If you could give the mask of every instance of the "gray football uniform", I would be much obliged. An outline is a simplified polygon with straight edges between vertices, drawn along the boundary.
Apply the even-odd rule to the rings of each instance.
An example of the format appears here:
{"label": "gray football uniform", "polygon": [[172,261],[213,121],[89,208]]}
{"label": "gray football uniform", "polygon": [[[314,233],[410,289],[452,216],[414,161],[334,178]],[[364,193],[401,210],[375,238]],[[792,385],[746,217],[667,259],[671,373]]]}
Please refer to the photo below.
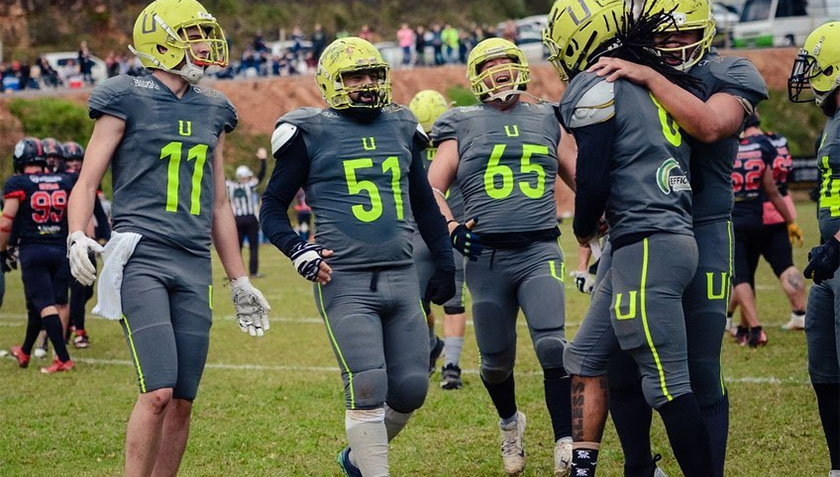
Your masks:
{"label": "gray football uniform", "polygon": [[[808,343],[808,353],[809,373],[812,383],[831,384],[840,383],[840,272],[835,272],[834,278],[815,284],[810,289],[806,315],[805,329]],[[822,181],[818,203],[818,218],[821,237],[826,240],[835,235],[840,228],[840,110],[826,123],[817,158],[818,166],[821,173]]]}
{"label": "gray football uniform", "polygon": [[606,374],[608,358],[615,353],[618,346],[632,355],[641,371],[645,396],[651,406],[657,408],[678,396],[691,392],[688,369],[685,331],[681,296],[696,269],[697,251],[691,228],[691,189],[688,176],[690,151],[685,137],[664,109],[647,90],[623,80],[610,84],[592,74],[581,73],[570,83],[561,102],[561,112],[564,123],[572,130],[609,120],[616,121],[610,169],[610,196],[606,205],[606,214],[610,227],[610,255],[606,272],[599,266],[600,281],[580,330],[564,352],[567,369],[571,374],[594,376]]}
{"label": "gray football uniform", "polygon": [[125,333],[136,367],[141,393],[172,386],[176,398],[191,400],[195,397],[206,357],[212,313],[210,304],[212,295],[210,256],[210,244],[214,189],[212,162],[219,135],[233,130],[237,124],[236,110],[222,94],[210,88],[189,86],[181,99],[152,75],[140,78],[122,75],[110,79],[93,90],[89,103],[90,116],[95,119],[107,114],[125,120],[124,135],[111,160],[114,194],[112,213],[115,232],[139,232],[143,237],[125,267],[122,288]]}
{"label": "gray football uniform", "polygon": [[278,122],[296,126],[304,141],[309,158],[309,170],[304,189],[316,221],[316,243],[336,252],[328,261],[333,270],[329,284],[315,286],[316,303],[321,313],[345,382],[345,401],[347,409],[367,409],[381,407],[384,402],[402,412],[411,412],[423,403],[428,387],[429,339],[420,299],[418,279],[412,257],[413,220],[408,189],[408,175],[413,152],[417,139],[417,120],[407,108],[391,104],[370,122],[359,122],[332,109],[300,108],[280,118]]}
{"label": "gray football uniform", "polygon": [[[505,113],[485,104],[450,109],[435,122],[431,138],[436,145],[451,139],[457,140],[459,159],[456,178],[464,195],[465,218],[478,218],[474,231],[486,238],[556,229],[556,208],[554,200],[554,185],[558,168],[557,147],[561,132],[552,105],[520,103]],[[504,382],[513,371],[516,347],[515,324],[520,307],[525,316],[537,356],[543,369],[563,369],[562,352],[565,342],[563,254],[555,235],[550,235],[511,248],[485,243],[490,247],[477,260],[466,262],[466,282],[472,298],[476,337],[481,357],[481,376],[488,383]]]}

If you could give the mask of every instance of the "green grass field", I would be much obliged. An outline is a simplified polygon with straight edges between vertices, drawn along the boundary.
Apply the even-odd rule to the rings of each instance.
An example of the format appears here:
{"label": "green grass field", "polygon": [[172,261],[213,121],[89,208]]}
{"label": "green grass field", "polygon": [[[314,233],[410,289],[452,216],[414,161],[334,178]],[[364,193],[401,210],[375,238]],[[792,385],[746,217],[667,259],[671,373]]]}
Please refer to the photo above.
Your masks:
{"label": "green grass field", "polygon": [[[262,339],[254,339],[240,332],[232,317],[232,308],[218,261],[214,259],[216,315],[208,364],[194,409],[191,437],[181,468],[181,476],[339,476],[334,457],[344,445],[344,417],[340,374],[315,308],[310,284],[295,274],[288,260],[269,245],[261,249],[261,270],[267,277],[255,281],[273,305],[271,331]],[[124,429],[138,389],[119,324],[89,317],[91,349],[70,351],[78,366],[73,372],[50,376],[37,372],[47,361],[33,359],[28,369],[19,369],[11,358],[0,360],[0,476],[54,475],[59,472],[82,476],[119,475],[122,470]],[[732,401],[727,476],[827,475],[828,458],[812,392],[808,382],[804,333],[779,330],[790,314],[789,305],[769,267],[762,262],[757,280],[759,313],[769,333],[769,346],[758,350],[740,348],[725,336],[723,363]],[[394,476],[479,476],[502,475],[495,411],[476,373],[478,358],[472,327],[468,325],[462,365],[465,370],[465,387],[459,391],[441,391],[436,372],[426,403],[392,445],[391,468]],[[524,476],[549,475],[553,466],[551,431],[543,399],[542,377],[521,317],[517,374],[518,404],[529,417],[525,441],[529,461]],[[4,307],[0,313],[0,349],[22,342],[24,331],[24,304],[19,271],[8,275]],[[609,423],[600,458],[599,476],[621,476],[621,454],[616,435]],[[795,250],[795,263],[803,269],[807,250],[819,241],[812,203],[800,203],[799,221],[806,233],[806,246]],[[590,299],[569,286],[567,290],[567,321],[570,338],[575,333]],[[680,475],[659,419],[654,417],[653,446],[664,457],[661,465],[672,476]],[[576,250],[568,221],[563,224],[563,241],[570,267],[576,263]]]}

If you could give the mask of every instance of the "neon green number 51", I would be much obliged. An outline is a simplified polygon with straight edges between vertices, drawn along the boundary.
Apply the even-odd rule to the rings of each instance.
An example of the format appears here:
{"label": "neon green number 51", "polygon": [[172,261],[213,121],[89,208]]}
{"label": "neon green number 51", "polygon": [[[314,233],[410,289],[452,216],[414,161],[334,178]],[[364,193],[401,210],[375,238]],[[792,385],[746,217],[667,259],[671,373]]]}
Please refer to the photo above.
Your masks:
{"label": "neon green number 51", "polygon": [[[373,162],[371,158],[361,158],[343,161],[348,190],[351,195],[359,194],[366,192],[370,199],[370,206],[366,207],[362,204],[355,204],[351,208],[355,217],[364,223],[376,221],[382,214],[383,210],[382,200],[379,190],[374,182],[370,180],[358,180],[356,174],[357,169],[373,168]],[[382,164],[382,173],[391,173],[391,186],[395,204],[397,220],[403,220],[404,210],[400,186],[401,173],[399,166],[399,157],[390,155]]]}

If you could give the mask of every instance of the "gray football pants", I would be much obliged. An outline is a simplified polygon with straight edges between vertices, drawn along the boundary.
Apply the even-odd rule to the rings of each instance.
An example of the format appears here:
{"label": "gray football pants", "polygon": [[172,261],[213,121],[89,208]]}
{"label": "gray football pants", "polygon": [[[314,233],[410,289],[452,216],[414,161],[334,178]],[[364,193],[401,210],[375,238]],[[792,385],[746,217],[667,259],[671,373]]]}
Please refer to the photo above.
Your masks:
{"label": "gray football pants", "polygon": [[658,233],[637,242],[622,247],[611,253],[611,261],[595,291],[589,309],[577,334],[567,347],[564,360],[568,374],[584,376],[600,376],[606,374],[609,360],[620,349],[628,352],[636,362],[642,377],[642,385],[646,400],[655,409],[681,395],[691,392],[689,377],[686,331],[682,302],[682,295],[695,274],[698,258],[696,241],[689,235]]}
{"label": "gray football pants", "polygon": [[346,409],[371,409],[381,407],[386,401],[391,408],[404,413],[412,412],[423,404],[428,388],[429,339],[428,330],[420,301],[417,274],[413,265],[377,270],[350,271],[334,270],[331,281],[325,285],[316,284],[314,288],[316,304],[326,326],[327,333],[342,373],[345,393]]}
{"label": "gray football pants", "polygon": [[543,369],[563,368],[563,350],[566,344],[565,335],[564,272],[563,253],[557,241],[534,242],[526,247],[515,249],[489,249],[484,251],[477,261],[467,261],[466,266],[466,279],[473,303],[473,318],[477,343],[481,357],[481,376],[488,383],[498,383],[507,379],[513,371],[516,353],[516,321],[520,307],[524,313],[537,357]]}
{"label": "gray football pants", "polygon": [[[692,389],[701,407],[713,406],[725,395],[725,387],[721,370],[721,348],[731,287],[733,242],[732,226],[729,220],[695,225],[694,231],[699,257],[697,270],[683,296],[683,307],[685,318],[689,370]],[[611,387],[621,387],[639,378],[636,364],[627,353],[619,353],[610,360],[608,375]],[[600,263],[597,275],[601,275]]]}
{"label": "gray football pants", "polygon": [[820,285],[815,284],[810,288],[805,321],[805,331],[807,340],[809,373],[812,384],[833,384],[840,383],[840,271],[836,271],[832,279],[824,281]]}

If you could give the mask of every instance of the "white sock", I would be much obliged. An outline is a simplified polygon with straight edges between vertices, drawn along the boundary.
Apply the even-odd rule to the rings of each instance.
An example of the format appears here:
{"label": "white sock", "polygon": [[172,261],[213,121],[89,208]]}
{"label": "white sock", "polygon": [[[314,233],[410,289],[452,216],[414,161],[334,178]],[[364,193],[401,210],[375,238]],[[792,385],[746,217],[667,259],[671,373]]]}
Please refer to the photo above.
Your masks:
{"label": "white sock", "polygon": [[451,365],[458,366],[463,346],[464,338],[462,337],[444,337],[444,348],[443,353],[445,357],[444,366]]}
{"label": "white sock", "polygon": [[388,436],[384,420],[385,416],[384,407],[370,410],[346,410],[345,424],[348,441],[351,449],[350,458],[351,463],[360,469],[365,477],[389,477],[388,450]]}
{"label": "white sock", "polygon": [[388,442],[392,441],[397,434],[404,428],[412,414],[413,413],[402,413],[394,410],[385,403],[385,416],[384,421],[387,432]]}

